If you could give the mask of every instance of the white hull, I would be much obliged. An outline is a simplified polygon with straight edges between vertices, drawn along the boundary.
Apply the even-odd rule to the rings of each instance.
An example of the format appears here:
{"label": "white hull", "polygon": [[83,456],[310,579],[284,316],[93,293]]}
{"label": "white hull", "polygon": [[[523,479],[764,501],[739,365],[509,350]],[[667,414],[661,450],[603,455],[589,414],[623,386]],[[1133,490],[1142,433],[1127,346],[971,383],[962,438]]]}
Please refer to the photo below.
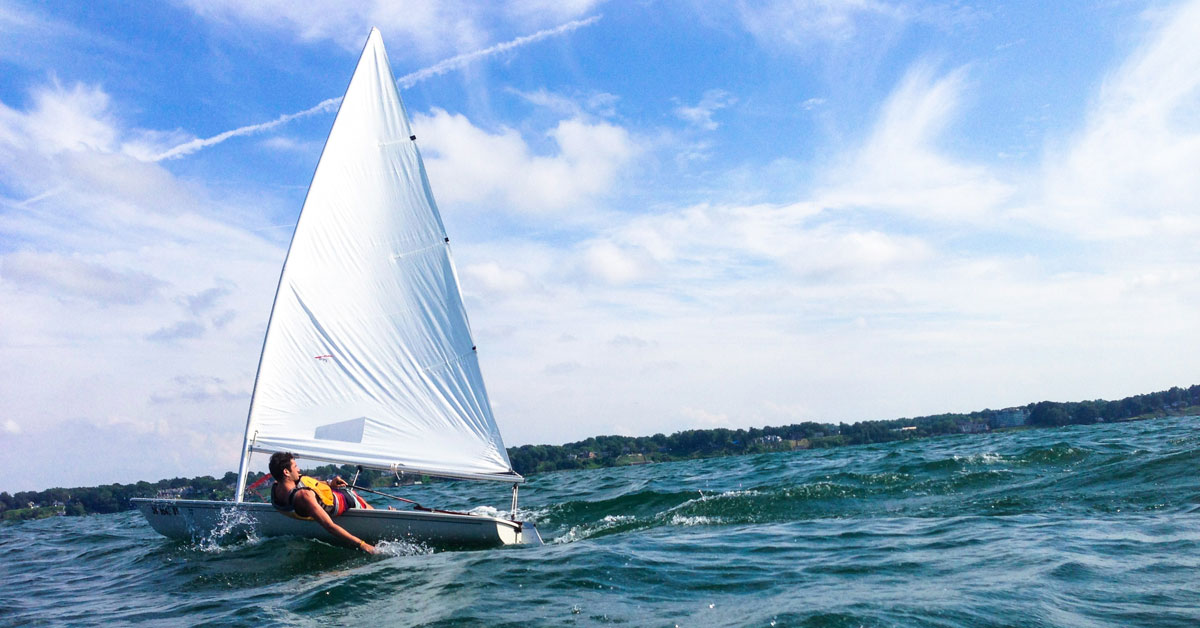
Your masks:
{"label": "white hull", "polygon": [[[453,514],[408,510],[352,509],[335,519],[336,523],[354,535],[372,544],[382,541],[402,541],[419,543],[436,548],[484,548],[518,544],[539,545],[543,542],[533,524],[479,515]],[[294,536],[319,539],[336,544],[337,540],[315,521],[299,520],[279,513],[270,504],[242,502],[135,498],[131,500],[158,533],[173,539],[192,540],[243,530],[259,536]]]}

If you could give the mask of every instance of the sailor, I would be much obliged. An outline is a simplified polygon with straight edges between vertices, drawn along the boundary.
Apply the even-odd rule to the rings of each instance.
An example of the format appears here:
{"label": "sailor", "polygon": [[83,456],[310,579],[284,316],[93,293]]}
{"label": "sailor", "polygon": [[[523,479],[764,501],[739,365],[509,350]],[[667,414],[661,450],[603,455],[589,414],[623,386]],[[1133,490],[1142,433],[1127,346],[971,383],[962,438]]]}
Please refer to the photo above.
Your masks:
{"label": "sailor", "polygon": [[302,475],[292,453],[276,452],[271,456],[268,466],[276,484],[272,487],[272,505],[279,511],[293,517],[317,522],[333,535],[368,553],[375,553],[375,548],[347,531],[333,521],[333,517],[340,515],[350,508],[373,508],[351,491],[345,481],[337,476],[327,483]]}

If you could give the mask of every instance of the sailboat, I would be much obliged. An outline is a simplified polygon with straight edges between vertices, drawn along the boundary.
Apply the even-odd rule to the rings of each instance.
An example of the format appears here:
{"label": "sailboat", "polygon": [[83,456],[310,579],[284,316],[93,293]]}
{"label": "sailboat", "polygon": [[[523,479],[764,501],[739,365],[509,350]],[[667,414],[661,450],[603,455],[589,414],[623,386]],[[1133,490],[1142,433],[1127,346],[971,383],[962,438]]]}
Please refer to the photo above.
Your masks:
{"label": "sailboat", "polygon": [[244,501],[250,456],[287,450],[300,460],[350,465],[402,474],[511,483],[512,507],[509,517],[436,510],[351,509],[334,520],[352,534],[371,543],[397,539],[434,546],[477,547],[542,543],[533,522],[516,520],[518,487],[525,479],[512,469],[485,389],[445,230],[378,30],[372,28],[313,175],[284,263],[262,349],[244,435],[235,501],[135,498],[133,502],[156,531],[170,538],[197,538],[233,520],[247,524],[260,536],[290,535],[335,540],[320,525],[278,513],[270,504]]}

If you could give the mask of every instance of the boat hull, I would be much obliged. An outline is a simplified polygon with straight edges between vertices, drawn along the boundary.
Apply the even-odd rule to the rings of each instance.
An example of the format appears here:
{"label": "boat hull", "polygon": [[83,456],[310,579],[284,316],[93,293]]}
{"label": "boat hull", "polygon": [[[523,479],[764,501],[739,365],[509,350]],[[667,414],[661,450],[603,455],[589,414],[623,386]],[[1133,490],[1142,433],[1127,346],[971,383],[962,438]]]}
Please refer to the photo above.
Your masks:
{"label": "boat hull", "polygon": [[[541,545],[542,541],[535,527],[530,522],[517,522],[482,515],[456,514],[408,510],[352,509],[336,518],[335,522],[352,534],[372,544],[384,541],[400,541],[420,544],[439,549],[467,549],[497,547],[508,545]],[[293,536],[320,539],[337,545],[341,542],[314,521],[301,520],[279,513],[270,504],[242,502],[136,498],[131,500],[155,531],[169,538],[184,540],[197,540],[218,537],[233,533],[248,533],[263,537],[278,536]]]}

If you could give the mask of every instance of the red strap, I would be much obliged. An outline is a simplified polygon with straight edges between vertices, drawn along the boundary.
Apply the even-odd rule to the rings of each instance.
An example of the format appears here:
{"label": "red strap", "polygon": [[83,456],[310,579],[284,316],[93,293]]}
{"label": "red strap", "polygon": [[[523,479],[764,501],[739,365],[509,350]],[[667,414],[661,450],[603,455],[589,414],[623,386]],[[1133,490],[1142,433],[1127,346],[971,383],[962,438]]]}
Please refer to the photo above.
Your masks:
{"label": "red strap", "polygon": [[272,476],[269,474],[264,474],[261,478],[250,485],[245,489],[252,492],[261,499],[263,497],[254,489],[256,489],[268,482],[267,481],[272,479]]}

